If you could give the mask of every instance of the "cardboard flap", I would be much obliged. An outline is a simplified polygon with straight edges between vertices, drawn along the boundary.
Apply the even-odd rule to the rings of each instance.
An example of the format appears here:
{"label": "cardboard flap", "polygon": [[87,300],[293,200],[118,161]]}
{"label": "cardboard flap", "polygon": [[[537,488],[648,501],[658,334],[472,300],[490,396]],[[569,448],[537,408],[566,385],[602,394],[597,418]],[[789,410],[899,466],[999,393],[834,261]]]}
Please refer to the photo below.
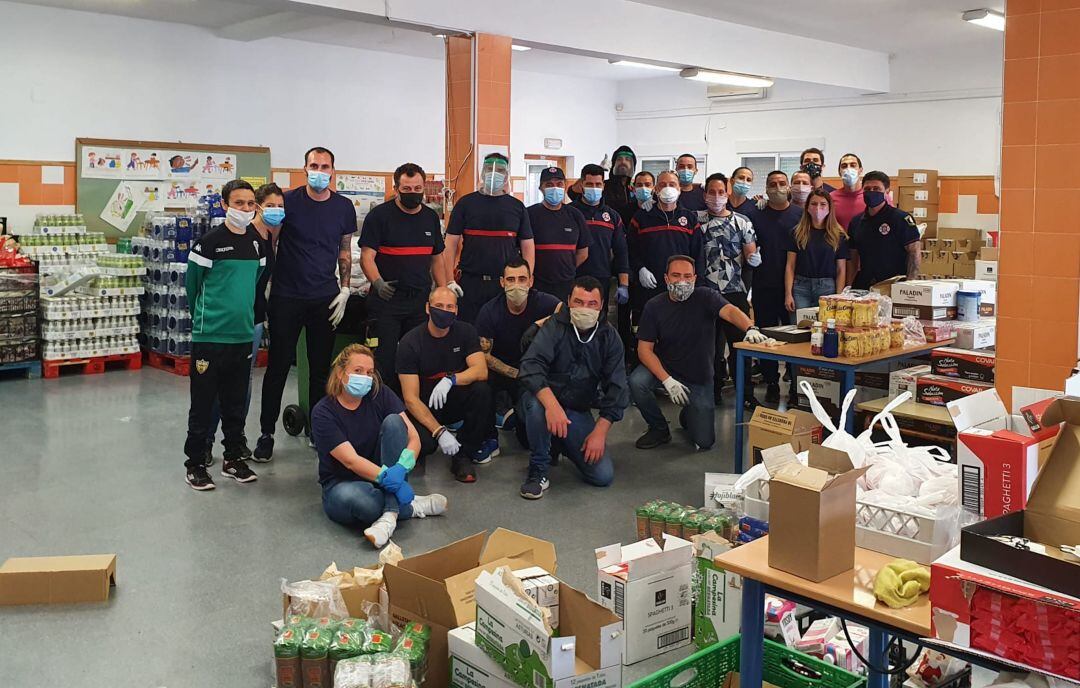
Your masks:
{"label": "cardboard flap", "polygon": [[849,455],[846,451],[821,445],[810,445],[808,456],[808,466],[826,471],[831,474],[836,475],[848,472],[854,468]]}
{"label": "cardboard flap", "polygon": [[826,471],[808,466],[803,466],[797,462],[784,465],[776,474],[772,476],[772,480],[817,492],[821,492],[829,481],[830,476]]}
{"label": "cardboard flap", "polygon": [[860,467],[835,476],[831,479],[825,488],[827,490],[838,488],[852,483],[865,474],[869,470],[869,466]]}
{"label": "cardboard flap", "polygon": [[1044,425],[1052,425],[1064,422],[1070,425],[1080,425],[1080,397],[1066,396],[1054,400],[1045,410],[1043,414],[1042,419]]}
{"label": "cardboard flap", "polygon": [[764,449],[761,452],[762,463],[764,464],[770,477],[774,477],[787,465],[794,463],[798,464],[798,460],[792,445],[788,444],[782,444],[776,446]]}
{"label": "cardboard flap", "polygon": [[560,611],[560,636],[572,636],[576,638],[576,655],[592,667],[600,668],[605,666],[601,652],[605,627],[617,624],[621,630],[621,619],[611,611],[591,600],[588,596],[565,583],[560,583],[559,601]]}
{"label": "cardboard flap", "polygon": [[476,567],[483,549],[486,531],[476,534],[439,548],[403,560],[396,566],[436,581],[441,581],[447,577]]}
{"label": "cardboard flap", "polygon": [[554,543],[503,528],[497,528],[490,536],[480,555],[470,566],[475,566],[476,562],[483,564],[499,559],[510,557],[517,557],[527,552],[531,552],[530,558],[532,563],[543,568],[551,574],[555,575],[557,568],[557,561]]}
{"label": "cardboard flap", "polygon": [[443,626],[452,627],[457,626],[457,612],[447,592],[445,584],[396,565],[386,565],[383,570],[388,593],[394,606],[415,615]]}
{"label": "cardboard flap", "polygon": [[[1063,428],[1045,464],[1040,471],[1032,488],[1026,508],[1030,518],[1047,517],[1072,524],[1072,533],[1059,532],[1059,536],[1075,539],[1080,531],[1080,425],[1069,424]],[[1077,405],[1061,404],[1066,399],[1059,399],[1053,403],[1044,415],[1044,421],[1055,407],[1062,408],[1059,412],[1064,418],[1070,413],[1080,413],[1080,399],[1075,400]],[[1047,541],[1047,544],[1059,544],[1075,545],[1080,543],[1060,540],[1055,542]],[[1055,532],[1067,529],[1054,528]]]}
{"label": "cardboard flap", "polygon": [[778,411],[762,406],[758,406],[754,411],[749,425],[757,426],[775,432],[786,434],[791,434],[795,428],[796,420],[795,415]]}
{"label": "cardboard flap", "polygon": [[597,569],[603,569],[621,562],[623,558],[622,555],[622,548],[621,543],[616,543],[608,546],[595,549]]}
{"label": "cardboard flap", "polygon": [[[632,581],[638,579],[643,579],[661,572],[676,569],[682,566],[688,566],[692,563],[693,553],[693,547],[691,543],[683,539],[664,533],[664,546],[641,554],[628,561],[627,578]],[[654,541],[650,538],[644,542]],[[623,548],[624,556],[627,548]]]}
{"label": "cardboard flap", "polygon": [[501,566],[507,566],[512,570],[526,568],[532,563],[531,557],[526,552],[523,556],[501,558],[484,564],[446,579],[444,596],[448,597],[450,603],[453,608],[457,626],[475,618],[475,599],[476,579],[482,572],[491,572]]}
{"label": "cardboard flap", "polygon": [[950,402],[946,404],[957,431],[961,432],[996,419],[1007,418],[1009,414],[996,389],[987,389],[987,390]]}

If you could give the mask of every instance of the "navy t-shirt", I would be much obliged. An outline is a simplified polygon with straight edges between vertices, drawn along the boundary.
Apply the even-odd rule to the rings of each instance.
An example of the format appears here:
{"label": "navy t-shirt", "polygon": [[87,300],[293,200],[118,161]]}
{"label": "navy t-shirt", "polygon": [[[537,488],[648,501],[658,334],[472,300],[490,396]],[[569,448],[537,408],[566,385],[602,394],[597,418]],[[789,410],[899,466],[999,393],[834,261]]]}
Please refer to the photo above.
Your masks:
{"label": "navy t-shirt", "polygon": [[768,206],[761,210],[755,210],[752,220],[757,239],[757,243],[762,259],[762,264],[754,269],[754,288],[763,291],[783,292],[784,286],[784,275],[786,267],[787,253],[791,233],[801,218],[802,209],[792,203],[784,210],[776,210]]}
{"label": "navy t-shirt", "polygon": [[489,196],[478,192],[472,192],[461,198],[454,206],[446,231],[447,235],[462,235],[460,268],[463,273],[494,276],[499,276],[509,259],[520,254],[519,242],[534,238],[525,205],[512,195]]}
{"label": "navy t-shirt", "polygon": [[559,298],[532,288],[529,293],[524,310],[519,314],[512,314],[507,306],[505,294],[500,295],[485,304],[481,309],[475,324],[479,337],[492,340],[491,355],[512,367],[518,367],[522,356],[521,339],[525,332],[534,322],[552,314],[560,302]]}
{"label": "navy t-shirt", "polygon": [[690,191],[681,191],[678,202],[679,205],[689,210],[696,211],[702,211],[707,210],[707,204],[705,203],[704,190],[703,186],[694,183]]}
{"label": "navy t-shirt", "polygon": [[667,293],[656,295],[645,304],[638,327],[637,340],[654,343],[654,351],[669,374],[685,384],[712,384],[715,341],[715,325],[720,309],[729,303],[717,290],[706,287],[698,287],[685,302],[674,302]]}
{"label": "navy t-shirt", "polygon": [[380,384],[378,391],[365,396],[356,410],[349,410],[342,406],[335,397],[326,396],[316,404],[311,413],[312,437],[319,457],[319,482],[324,488],[341,481],[365,480],[329,454],[332,450],[344,442],[349,442],[358,455],[380,466],[381,460],[378,454],[378,438],[381,424],[387,416],[406,411],[403,402],[390,388]]}
{"label": "navy t-shirt", "polygon": [[796,254],[795,275],[810,278],[836,278],[836,260],[848,260],[848,249],[846,237],[841,236],[836,250],[829,244],[824,230],[811,229],[806,247],[799,249],[793,231],[789,238],[787,252]]}
{"label": "navy t-shirt", "polygon": [[357,228],[355,208],[349,200],[334,191],[326,201],[315,201],[307,194],[307,186],[285,191],[284,200],[286,214],[279,234],[272,294],[289,298],[312,300],[336,297],[340,289],[336,271],[342,236],[355,233]]}
{"label": "navy t-shirt", "polygon": [[418,290],[428,290],[431,286],[431,256],[441,254],[445,249],[438,215],[429,207],[422,205],[419,213],[409,214],[400,209],[395,200],[390,200],[371,210],[365,218],[359,242],[361,247],[375,249],[377,253],[375,263],[383,280],[397,282],[397,286]]}
{"label": "navy t-shirt", "polygon": [[854,217],[848,225],[849,249],[858,251],[860,264],[859,272],[853,284],[855,288],[866,289],[878,282],[897,275],[907,274],[907,246],[919,240],[919,233],[912,216],[905,211],[887,204],[875,215],[869,215],[868,211]]}
{"label": "navy t-shirt", "polygon": [[426,400],[437,382],[444,377],[464,371],[468,366],[466,360],[468,356],[481,350],[476,329],[470,324],[459,320],[454,322],[446,336],[438,338],[431,335],[426,321],[407,333],[399,340],[396,356],[396,370],[398,374],[414,374],[420,377],[420,398]]}
{"label": "navy t-shirt", "polygon": [[537,280],[556,283],[573,281],[576,273],[576,250],[589,247],[589,232],[583,215],[577,208],[564,204],[557,210],[552,210],[538,202],[527,209],[535,243],[535,268],[534,273]]}
{"label": "navy t-shirt", "polygon": [[269,234],[265,239],[255,230],[260,246],[260,255],[265,256],[266,262],[263,270],[256,285],[255,307],[255,324],[257,325],[265,322],[267,318],[267,304],[266,291],[274,265],[274,252],[271,238]]}

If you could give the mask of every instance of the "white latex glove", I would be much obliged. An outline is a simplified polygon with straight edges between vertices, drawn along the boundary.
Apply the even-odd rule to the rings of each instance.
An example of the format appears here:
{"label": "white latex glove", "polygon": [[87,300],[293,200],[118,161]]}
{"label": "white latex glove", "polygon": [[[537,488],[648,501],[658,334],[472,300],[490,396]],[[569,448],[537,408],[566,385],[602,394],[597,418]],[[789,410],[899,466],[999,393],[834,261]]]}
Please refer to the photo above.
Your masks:
{"label": "white latex glove", "polygon": [[656,287],[657,283],[655,276],[646,268],[641,267],[638,274],[640,284],[647,289],[652,289]]}
{"label": "white latex glove", "polygon": [[444,377],[436,384],[429,398],[428,407],[434,410],[438,410],[443,407],[447,399],[448,394],[454,383],[450,377]]}
{"label": "white latex glove", "polygon": [[447,288],[451,290],[459,299],[463,297],[464,291],[456,281],[451,280],[446,284]]}
{"label": "white latex glove", "polygon": [[758,250],[749,256],[748,256],[746,261],[749,266],[753,267],[757,267],[761,265],[762,261],[762,257],[759,248]]}
{"label": "white latex glove", "polygon": [[678,381],[672,376],[670,376],[662,383],[669,396],[674,403],[680,406],[685,406],[689,400],[689,388]]}
{"label": "white latex glove", "polygon": [[743,341],[752,344],[762,344],[769,338],[757,329],[750,329],[747,330]]}
{"label": "white latex glove", "polygon": [[437,441],[440,449],[445,455],[452,456],[456,454],[460,450],[461,446],[451,431],[445,429],[439,436]]}
{"label": "white latex glove", "polygon": [[329,308],[329,320],[333,328],[337,327],[343,318],[350,293],[349,287],[342,287],[339,294],[331,301]]}
{"label": "white latex glove", "polygon": [[757,210],[763,210],[767,207],[768,203],[767,199],[762,196],[758,196],[756,199]]}

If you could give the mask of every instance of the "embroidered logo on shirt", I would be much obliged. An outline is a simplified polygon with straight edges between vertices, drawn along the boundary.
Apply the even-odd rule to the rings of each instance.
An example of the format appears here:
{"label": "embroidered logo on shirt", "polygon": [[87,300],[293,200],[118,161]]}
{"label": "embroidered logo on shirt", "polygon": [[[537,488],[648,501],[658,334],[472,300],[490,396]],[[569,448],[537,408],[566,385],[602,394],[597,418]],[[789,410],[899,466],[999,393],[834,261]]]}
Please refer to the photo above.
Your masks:
{"label": "embroidered logo on shirt", "polygon": [[209,361],[200,359],[196,361],[196,370],[199,375],[204,374],[208,370],[209,366]]}
{"label": "embroidered logo on shirt", "polygon": [[230,246],[223,246],[215,249],[215,253],[220,253],[229,252],[234,250],[234,247]]}
{"label": "embroidered logo on shirt", "polygon": [[424,232],[425,236],[431,237],[431,232]]}
{"label": "embroidered logo on shirt", "polygon": [[677,220],[679,224],[684,227],[688,225],[687,220],[685,217],[681,217]]}
{"label": "embroidered logo on shirt", "polygon": [[461,347],[453,347],[452,350],[454,353],[458,353],[461,351]]}
{"label": "embroidered logo on shirt", "polygon": [[879,226],[879,231],[882,236],[886,236],[891,232],[891,227],[888,223],[884,223]]}
{"label": "embroidered logo on shirt", "polygon": [[606,212],[602,213],[602,218],[605,222],[609,222],[611,218],[609,213],[605,211]]}
{"label": "embroidered logo on shirt", "polygon": [[565,227],[564,230],[566,232],[572,232],[574,228],[570,227]]}

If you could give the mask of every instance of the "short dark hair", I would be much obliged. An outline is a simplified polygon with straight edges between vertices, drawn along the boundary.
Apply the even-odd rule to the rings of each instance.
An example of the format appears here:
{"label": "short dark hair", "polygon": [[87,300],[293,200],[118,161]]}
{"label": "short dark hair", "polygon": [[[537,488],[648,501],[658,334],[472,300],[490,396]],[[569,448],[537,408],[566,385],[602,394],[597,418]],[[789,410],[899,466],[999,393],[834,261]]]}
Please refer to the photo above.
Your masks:
{"label": "short dark hair", "polygon": [[635,174],[633,179],[636,181],[638,177],[647,176],[655,183],[655,175],[648,171],[642,170]]}
{"label": "short dark hair", "polygon": [[734,169],[731,176],[733,178],[739,174],[740,170],[745,170],[751,173],[752,177],[754,172],[749,167],[741,166]]}
{"label": "short dark hair", "polygon": [[605,170],[599,165],[590,163],[585,165],[582,169],[581,174],[581,180],[584,181],[585,176],[600,176],[602,179],[605,175]]}
{"label": "short dark hair", "polygon": [[695,168],[697,164],[697,158],[695,155],[688,153],[684,153],[679,155],[676,159],[676,164],[683,158],[689,157],[694,160]]}
{"label": "short dark hair", "polygon": [[821,159],[821,164],[824,165],[825,161],[825,157],[823,152],[819,148],[811,147],[804,150],[800,155],[799,161],[801,166],[805,157],[809,153],[816,153]]}
{"label": "short dark hair", "polygon": [[310,155],[313,153],[318,153],[330,155],[332,166],[336,166],[335,157],[332,151],[327,148],[319,146],[310,148],[304,155],[305,164],[305,168],[308,163]]}
{"label": "short dark hair", "polygon": [[857,154],[851,153],[846,153],[838,158],[838,169],[840,164],[842,164],[843,159],[847,157],[851,157],[855,158],[860,168],[863,167],[863,162],[862,164],[861,159]]}
{"label": "short dark hair", "polygon": [[285,196],[282,190],[275,182],[270,182],[260,186],[255,192],[256,203],[262,204],[269,195],[274,195]]}
{"label": "short dark hair", "polygon": [[785,179],[789,179],[787,173],[781,170],[773,170],[766,175],[766,181],[774,175],[782,175]]}
{"label": "short dark hair", "polygon": [[254,195],[254,189],[250,183],[242,179],[233,179],[228,182],[222,187],[221,196],[226,205],[229,201],[229,198],[232,192],[238,190],[245,189],[251,191]]}
{"label": "short dark hair", "polygon": [[418,174],[421,176],[422,180],[426,182],[426,173],[420,166],[414,163],[405,163],[397,168],[393,174],[393,183],[396,188],[399,184],[402,176],[413,176]]}
{"label": "short dark hair", "polygon": [[864,174],[862,179],[864,186],[867,181],[878,181],[882,182],[885,188],[889,190],[891,182],[889,177],[885,172],[874,170],[876,171],[871,171]]}
{"label": "short dark hair", "polygon": [[674,254],[667,259],[665,268],[665,272],[670,270],[671,263],[681,261],[687,262],[696,269],[696,265],[694,259],[688,256],[680,254]]}
{"label": "short dark hair", "polygon": [[506,269],[513,269],[525,267],[527,271],[527,274],[531,274],[531,268],[528,262],[524,260],[521,256],[514,256],[508,259],[503,269],[503,274],[505,274]]}
{"label": "short dark hair", "polygon": [[597,291],[603,299],[603,289],[601,283],[595,277],[588,275],[582,275],[574,279],[572,290],[580,288],[588,292]]}
{"label": "short dark hair", "polygon": [[716,172],[708,176],[705,181],[704,187],[707,188],[709,184],[713,181],[720,181],[726,186],[728,182],[728,178],[724,174],[720,172]]}

